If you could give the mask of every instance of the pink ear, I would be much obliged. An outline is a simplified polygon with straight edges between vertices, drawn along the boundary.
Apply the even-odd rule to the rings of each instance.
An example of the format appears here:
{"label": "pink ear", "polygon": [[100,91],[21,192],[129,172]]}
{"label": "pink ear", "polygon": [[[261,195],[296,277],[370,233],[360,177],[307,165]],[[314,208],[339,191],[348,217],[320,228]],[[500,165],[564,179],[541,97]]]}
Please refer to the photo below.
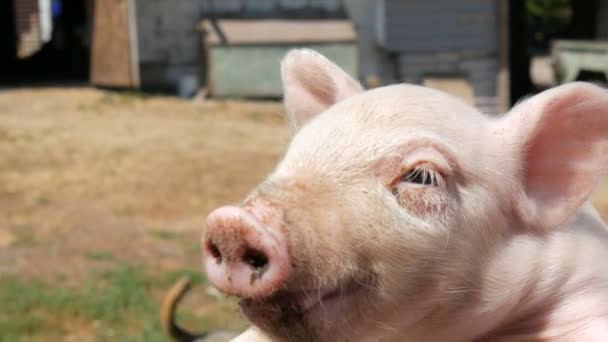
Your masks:
{"label": "pink ear", "polygon": [[507,128],[511,133],[511,140],[518,148],[522,158],[523,186],[527,198],[520,203],[523,215],[531,224],[540,228],[551,228],[566,222],[588,198],[608,165],[608,94],[605,90],[590,84],[579,82],[556,87],[533,97],[514,108],[506,119]]}
{"label": "pink ear", "polygon": [[296,130],[314,116],[322,112],[334,104],[350,96],[362,91],[360,84],[336,65],[321,55],[312,50],[306,49],[297,49],[289,52],[282,61],[281,69],[284,91],[284,99],[289,122]]}

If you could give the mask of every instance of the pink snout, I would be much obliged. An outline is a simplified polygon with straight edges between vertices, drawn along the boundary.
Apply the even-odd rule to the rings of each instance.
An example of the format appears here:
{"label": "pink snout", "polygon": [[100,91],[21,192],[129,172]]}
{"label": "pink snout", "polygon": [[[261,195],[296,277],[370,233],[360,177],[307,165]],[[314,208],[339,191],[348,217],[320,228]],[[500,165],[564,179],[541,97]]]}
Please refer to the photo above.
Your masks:
{"label": "pink snout", "polygon": [[256,216],[241,208],[230,206],[226,206],[213,211],[207,218],[207,226],[203,238],[204,263],[208,279],[217,288],[225,294],[234,295],[245,298],[262,298],[271,294],[276,290],[284,285],[290,274],[291,268],[286,242],[282,233],[275,227],[269,227],[263,224]]}

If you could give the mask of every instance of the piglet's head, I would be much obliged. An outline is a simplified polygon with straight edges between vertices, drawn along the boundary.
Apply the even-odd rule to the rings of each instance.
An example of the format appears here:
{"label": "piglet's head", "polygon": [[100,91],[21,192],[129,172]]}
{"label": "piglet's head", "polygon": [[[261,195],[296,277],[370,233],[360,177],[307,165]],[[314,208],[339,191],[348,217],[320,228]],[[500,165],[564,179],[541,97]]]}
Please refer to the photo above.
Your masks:
{"label": "piglet's head", "polygon": [[603,89],[587,84],[578,83],[561,86],[528,99],[501,118],[488,118],[460,100],[439,91],[413,85],[394,85],[363,92],[360,84],[327,59],[311,50],[292,50],[281,64],[288,120],[295,133],[285,157],[268,178],[255,188],[239,207],[221,207],[209,215],[203,237],[204,261],[209,280],[224,293],[241,297],[242,310],[260,329],[281,341],[361,341],[394,338],[431,318],[476,302],[475,293],[492,257],[517,234],[548,234],[570,220],[589,195],[608,163],[608,97]]}

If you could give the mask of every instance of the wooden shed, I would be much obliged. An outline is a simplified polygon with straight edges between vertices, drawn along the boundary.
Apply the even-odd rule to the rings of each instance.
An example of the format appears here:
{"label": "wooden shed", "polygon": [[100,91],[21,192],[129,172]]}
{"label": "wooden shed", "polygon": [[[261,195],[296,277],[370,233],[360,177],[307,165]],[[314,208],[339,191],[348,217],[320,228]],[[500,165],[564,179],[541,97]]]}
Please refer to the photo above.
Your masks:
{"label": "wooden shed", "polygon": [[358,76],[356,33],[350,20],[203,20],[200,25],[205,53],[204,56],[207,67],[207,90],[209,95],[220,97],[280,97],[282,93],[279,65],[283,56],[292,48],[308,48],[316,50],[334,61],[354,77]]}
{"label": "wooden shed", "polygon": [[[325,19],[346,18],[340,0],[303,1],[299,0],[181,0],[177,1],[157,0],[96,0],[95,24],[91,78],[93,84],[174,92],[186,96],[191,96],[199,86],[204,86],[202,79],[207,72],[206,53],[201,42],[201,28],[205,25],[200,21],[206,18],[226,18],[219,23],[229,40],[229,45],[216,44],[215,31],[210,31],[209,38],[212,46],[218,46],[209,57],[217,53],[228,59],[223,63],[213,63],[217,67],[238,65],[239,74],[247,75],[240,64],[228,64],[239,59],[239,53],[246,50],[252,53],[249,57],[251,62],[258,56],[269,59],[280,52],[280,41],[286,39],[286,45],[306,41],[301,32],[296,35],[273,38],[274,34],[284,29],[290,32],[294,24],[288,21],[294,19],[303,20],[315,18],[317,23]],[[262,82],[260,93],[265,95],[273,93],[269,78],[266,83]],[[351,27],[347,41],[352,44],[354,40],[354,31]],[[314,32],[321,31],[302,21],[302,25]],[[326,48],[329,42],[323,38],[318,43]],[[234,69],[231,74],[223,73],[227,77],[239,76]],[[254,43],[252,38],[261,39],[260,43]],[[224,85],[218,77],[216,85]],[[242,30],[254,31],[253,36]],[[314,38],[306,43],[316,43]],[[264,67],[261,61],[257,68]],[[237,25],[236,20],[243,21]]]}

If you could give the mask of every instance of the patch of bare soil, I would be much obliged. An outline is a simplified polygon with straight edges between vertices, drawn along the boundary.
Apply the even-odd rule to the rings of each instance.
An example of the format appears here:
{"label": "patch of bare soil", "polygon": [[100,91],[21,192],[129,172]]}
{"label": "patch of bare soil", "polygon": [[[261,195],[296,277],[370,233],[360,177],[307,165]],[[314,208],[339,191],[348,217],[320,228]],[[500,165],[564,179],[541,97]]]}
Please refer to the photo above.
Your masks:
{"label": "patch of bare soil", "polygon": [[80,279],[109,259],[134,263],[156,270],[199,266],[199,238],[206,214],[215,206],[240,200],[253,185],[261,180],[272,168],[285,148],[289,133],[278,103],[231,102],[211,101],[200,103],[165,97],[154,97],[108,92],[87,88],[3,90],[0,94],[0,274],[16,274],[23,277],[45,277],[63,275],[67,281]]}

